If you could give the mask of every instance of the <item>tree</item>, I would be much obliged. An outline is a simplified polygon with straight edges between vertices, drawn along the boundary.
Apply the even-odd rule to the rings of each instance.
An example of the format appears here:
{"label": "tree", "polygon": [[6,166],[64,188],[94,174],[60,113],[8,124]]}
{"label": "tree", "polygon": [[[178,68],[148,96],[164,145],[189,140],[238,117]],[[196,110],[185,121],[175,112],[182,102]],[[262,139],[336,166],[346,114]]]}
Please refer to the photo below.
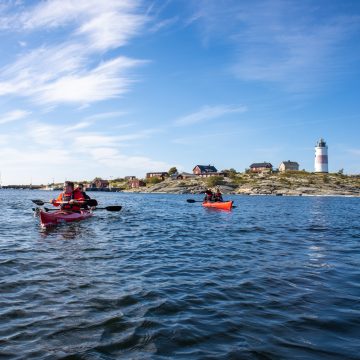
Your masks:
{"label": "tree", "polygon": [[176,167],[171,167],[168,172],[169,176],[170,176],[178,172]]}

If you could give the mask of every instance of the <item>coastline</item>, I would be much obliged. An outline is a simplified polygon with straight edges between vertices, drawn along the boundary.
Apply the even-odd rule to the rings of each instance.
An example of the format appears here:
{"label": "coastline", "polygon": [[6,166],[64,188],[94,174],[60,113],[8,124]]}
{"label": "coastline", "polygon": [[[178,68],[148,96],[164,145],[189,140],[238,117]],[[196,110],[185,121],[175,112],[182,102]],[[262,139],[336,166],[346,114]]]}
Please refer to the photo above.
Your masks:
{"label": "coastline", "polygon": [[[249,196],[258,196],[262,195],[277,196],[329,196],[352,197],[360,197],[360,175],[324,174],[309,173],[304,171],[293,171],[282,173],[262,173],[258,174],[250,173],[238,173],[230,177],[224,177],[216,176],[204,178],[205,177],[193,177],[186,179],[181,179],[167,178],[154,184],[149,183],[145,186],[131,188],[127,179],[118,179],[121,181],[112,182],[109,187],[102,189],[86,189],[90,192],[104,191],[109,192],[139,193],[184,194],[202,194],[209,188],[213,189],[218,188],[225,195],[229,194]],[[58,187],[51,188],[43,186],[30,185],[16,185],[14,186],[3,186],[2,190],[11,189],[25,189],[55,191],[61,191]]]}
{"label": "coastline", "polygon": [[331,196],[354,197],[360,197],[360,176],[350,176],[338,174],[318,174],[298,172],[300,173],[290,173],[264,174],[239,174],[231,178],[226,178],[220,179],[218,184],[212,186],[210,178],[197,178],[177,180],[169,178],[157,184],[150,186],[132,189],[124,189],[123,192],[136,193],[158,193],[181,194],[203,194],[207,188],[219,188],[223,194],[232,194],[248,196],[270,195],[273,196]]}

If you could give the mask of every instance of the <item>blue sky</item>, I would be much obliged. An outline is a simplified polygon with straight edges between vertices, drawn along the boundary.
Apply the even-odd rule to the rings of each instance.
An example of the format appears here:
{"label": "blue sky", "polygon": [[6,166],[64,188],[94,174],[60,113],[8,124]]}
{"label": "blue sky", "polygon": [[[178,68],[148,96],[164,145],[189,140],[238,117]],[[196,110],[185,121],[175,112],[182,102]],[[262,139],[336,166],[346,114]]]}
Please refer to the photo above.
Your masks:
{"label": "blue sky", "polygon": [[241,172],[253,162],[269,161],[276,167],[284,160],[298,161],[301,169],[313,171],[314,145],[321,136],[329,145],[329,170],[335,172],[342,168],[350,174],[360,173],[360,0],[270,1],[258,0],[120,0],[116,1],[78,0],[20,1],[10,0],[0,2],[0,170],[3,184],[44,183],[69,179],[115,178],[130,175],[144,176],[149,171],[167,171],[172,165],[183,171],[191,171],[195,164],[213,164],[220,170],[232,167]]}

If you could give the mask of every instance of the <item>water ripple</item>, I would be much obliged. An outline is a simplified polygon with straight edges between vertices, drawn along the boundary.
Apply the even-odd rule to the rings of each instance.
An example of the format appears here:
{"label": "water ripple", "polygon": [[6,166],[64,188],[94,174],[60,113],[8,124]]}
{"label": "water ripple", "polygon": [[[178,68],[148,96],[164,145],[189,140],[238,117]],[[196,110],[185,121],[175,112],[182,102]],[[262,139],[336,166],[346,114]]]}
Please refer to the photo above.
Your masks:
{"label": "water ripple", "polygon": [[0,218],[0,359],[102,359],[344,359],[358,359],[360,324],[360,251],[358,240],[360,236],[359,198],[252,197],[233,196],[238,207],[231,212],[208,211],[197,204],[187,204],[185,195],[156,195],[95,193],[101,205],[121,204],[125,207],[119,214],[99,210],[93,218],[81,223],[64,225],[50,230],[41,230],[31,212],[31,198],[50,198],[52,194],[34,191],[4,191],[0,192],[3,209]]}

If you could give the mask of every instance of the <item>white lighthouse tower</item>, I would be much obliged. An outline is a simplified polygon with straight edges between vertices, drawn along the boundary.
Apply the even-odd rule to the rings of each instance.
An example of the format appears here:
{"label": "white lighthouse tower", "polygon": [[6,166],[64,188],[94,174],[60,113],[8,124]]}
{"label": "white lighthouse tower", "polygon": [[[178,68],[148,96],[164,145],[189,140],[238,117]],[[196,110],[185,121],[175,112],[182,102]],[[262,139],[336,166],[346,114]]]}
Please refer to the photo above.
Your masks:
{"label": "white lighthouse tower", "polygon": [[328,173],[328,148],[325,141],[321,138],[317,143],[317,144],[315,148],[315,172],[320,173]]}

